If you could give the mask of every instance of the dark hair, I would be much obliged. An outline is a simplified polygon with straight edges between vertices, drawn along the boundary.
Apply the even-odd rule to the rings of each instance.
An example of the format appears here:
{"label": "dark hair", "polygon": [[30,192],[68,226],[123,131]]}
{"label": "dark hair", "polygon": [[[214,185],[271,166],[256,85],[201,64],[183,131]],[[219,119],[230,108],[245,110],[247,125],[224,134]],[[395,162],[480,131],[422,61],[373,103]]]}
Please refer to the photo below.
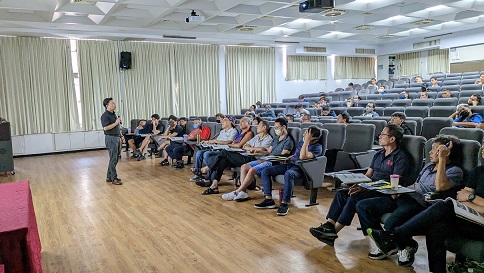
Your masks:
{"label": "dark hair", "polygon": [[[293,122],[294,120],[294,115],[290,114],[286,114],[285,117],[291,117],[292,119]],[[287,119],[286,118],[286,120],[287,120]]]}
{"label": "dark hair", "polygon": [[298,99],[304,99],[304,96],[303,95],[299,95]]}
{"label": "dark hair", "polygon": [[192,120],[194,121],[199,120],[201,124],[202,122],[202,121],[200,117],[196,117]]}
{"label": "dark hair", "polygon": [[160,119],[160,116],[158,114],[155,114],[151,115],[151,118],[154,118],[158,120]]}
{"label": "dark hair", "polygon": [[447,145],[450,142],[452,142],[452,146],[451,151],[449,157],[452,163],[460,167],[462,167],[464,154],[463,153],[463,146],[460,140],[456,136],[450,135],[445,135],[441,134],[436,136],[433,140],[434,144],[436,142],[443,145]]}
{"label": "dark hair", "polygon": [[422,85],[421,88],[421,92],[427,92],[428,91],[428,87],[426,85]]}
{"label": "dark hair", "polygon": [[273,122],[278,123],[282,126],[285,126],[287,129],[287,120],[283,118],[278,118]]}
{"label": "dark hair", "polygon": [[349,86],[353,86],[353,83],[351,82],[347,85]]}
{"label": "dark hair", "polygon": [[443,89],[442,92],[451,92],[451,91],[447,89]]}
{"label": "dark hair", "polygon": [[407,119],[406,118],[406,115],[402,112],[395,112],[390,116],[393,117],[397,117],[403,120]]}
{"label": "dark hair", "polygon": [[180,120],[187,121],[187,118],[186,117],[182,117],[178,120],[182,121]]}
{"label": "dark hair", "polygon": [[345,121],[345,122],[349,123],[350,121],[351,115],[350,117],[349,113],[345,112],[342,112],[337,115],[339,115],[343,116],[342,117]]}
{"label": "dark hair", "polygon": [[260,117],[256,117],[252,120],[257,120],[258,123],[261,123],[263,121]]}
{"label": "dark hair", "polygon": [[311,126],[307,129],[308,131],[311,135],[313,137],[315,137],[319,139],[321,135],[321,130],[315,126]]}
{"label": "dark hair", "polygon": [[255,110],[257,108],[256,105],[251,105],[251,108],[252,106]]}
{"label": "dark hair", "polygon": [[370,107],[374,110],[376,110],[376,107],[374,102],[369,102],[368,101],[367,106],[370,104],[373,105],[368,107]]}
{"label": "dark hair", "polygon": [[266,132],[268,132],[270,128],[270,126],[268,122],[269,121],[264,120],[260,120],[259,123],[260,124],[261,124],[266,127]]}
{"label": "dark hair", "polygon": [[361,97],[359,95],[355,95],[354,97],[353,95],[353,101],[355,98],[355,96],[357,100],[361,100]]}
{"label": "dark hair", "polygon": [[109,97],[111,98],[105,98],[103,101],[103,105],[106,109],[106,107],[109,103],[112,99],[113,101],[113,98]]}
{"label": "dark hair", "polygon": [[481,96],[477,94],[473,94],[470,96],[475,96],[477,99],[479,105],[481,102]]}
{"label": "dark hair", "polygon": [[376,82],[376,79],[375,78],[371,78],[371,81],[375,80]]}
{"label": "dark hair", "polygon": [[394,124],[388,124],[384,127],[387,128],[388,128],[388,135],[391,137],[395,137],[396,140],[395,141],[398,146],[400,145],[403,138],[403,134],[404,130],[399,126]]}
{"label": "dark hair", "polygon": [[310,119],[311,119],[311,114],[304,113],[300,113],[306,116]]}
{"label": "dark hair", "polygon": [[168,119],[171,120],[177,121],[177,117],[173,115],[170,115]]}
{"label": "dark hair", "polygon": [[435,77],[431,77],[430,80],[434,79],[437,80],[437,78]]}
{"label": "dark hair", "polygon": [[222,119],[226,116],[225,115],[221,113],[218,113],[214,116],[217,117],[221,117]]}
{"label": "dark hair", "polygon": [[299,104],[294,107],[297,109],[302,108],[304,107],[300,104]]}
{"label": "dark hair", "polygon": [[145,119],[141,119],[138,121],[138,125],[141,125],[139,124],[143,121],[147,122],[146,121]]}

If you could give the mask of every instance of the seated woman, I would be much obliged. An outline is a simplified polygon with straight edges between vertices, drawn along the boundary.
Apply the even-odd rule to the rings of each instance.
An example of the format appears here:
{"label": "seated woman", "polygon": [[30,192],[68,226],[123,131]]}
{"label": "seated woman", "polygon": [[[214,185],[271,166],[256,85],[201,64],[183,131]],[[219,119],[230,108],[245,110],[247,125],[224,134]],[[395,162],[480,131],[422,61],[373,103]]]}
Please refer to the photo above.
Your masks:
{"label": "seated woman", "polygon": [[[287,120],[280,118],[275,120],[274,130],[275,128],[275,133],[278,137],[274,138],[269,148],[265,151],[257,149],[250,149],[251,153],[257,152],[265,155],[284,156],[289,156],[294,148],[294,139],[288,134],[287,127]],[[272,162],[261,160],[254,160],[241,166],[241,171],[240,176],[241,186],[232,194],[237,196],[237,201],[249,200],[249,196],[246,190],[251,184],[255,184],[255,176],[256,174],[260,176],[262,169],[272,166]],[[223,199],[229,198],[229,196]]]}
{"label": "seated woman", "polygon": [[[218,185],[225,169],[229,167],[239,167],[248,162],[253,161],[257,158],[251,155],[243,155],[239,153],[222,150],[220,154],[217,155],[216,160],[212,164],[209,176],[211,181],[210,187],[214,191],[218,189]],[[260,152],[267,151],[271,144],[273,139],[268,133],[269,127],[270,129],[268,122],[263,120],[258,124],[257,129],[258,134],[246,143],[242,148],[247,151],[255,151]]]}

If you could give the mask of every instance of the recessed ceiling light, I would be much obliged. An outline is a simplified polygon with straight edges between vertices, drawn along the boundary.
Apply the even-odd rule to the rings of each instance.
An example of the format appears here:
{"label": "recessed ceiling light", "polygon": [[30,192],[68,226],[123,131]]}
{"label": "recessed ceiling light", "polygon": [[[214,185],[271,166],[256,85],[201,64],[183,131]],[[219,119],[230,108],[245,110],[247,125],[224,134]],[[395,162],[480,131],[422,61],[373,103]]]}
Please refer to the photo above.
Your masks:
{"label": "recessed ceiling light", "polygon": [[429,11],[434,11],[442,9],[448,7],[444,5],[439,5],[431,7],[430,7],[424,10]]}
{"label": "recessed ceiling light", "polygon": [[354,28],[357,30],[367,30],[372,29],[375,27],[372,25],[361,25]]}
{"label": "recessed ceiling light", "polygon": [[345,14],[346,12],[346,10],[336,9],[331,9],[327,11],[322,13],[322,16],[330,17],[334,17]]}

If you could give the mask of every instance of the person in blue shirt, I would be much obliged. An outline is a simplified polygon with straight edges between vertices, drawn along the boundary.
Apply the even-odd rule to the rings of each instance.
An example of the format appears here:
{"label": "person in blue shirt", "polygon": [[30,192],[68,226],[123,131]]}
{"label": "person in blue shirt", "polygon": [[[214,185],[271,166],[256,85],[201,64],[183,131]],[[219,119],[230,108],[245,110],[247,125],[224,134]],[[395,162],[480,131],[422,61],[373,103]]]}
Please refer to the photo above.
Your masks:
{"label": "person in blue shirt", "polygon": [[272,108],[271,105],[265,105],[265,112],[260,113],[259,116],[261,117],[265,117],[276,118],[275,112]]}
{"label": "person in blue shirt", "polygon": [[475,128],[480,124],[483,119],[481,115],[477,113],[472,113],[471,107],[465,104],[462,104],[457,107],[457,111],[450,116],[448,116],[454,120],[453,125],[454,126],[461,128]]}
{"label": "person in blue shirt", "polygon": [[321,108],[321,112],[320,116],[327,116],[336,117],[336,113],[332,110],[331,109],[329,106],[324,106]]}
{"label": "person in blue shirt", "polygon": [[261,176],[265,198],[262,203],[254,205],[257,208],[262,209],[271,207],[276,204],[272,198],[272,177],[279,175],[284,174],[284,189],[282,202],[277,211],[278,216],[285,216],[288,212],[288,204],[290,203],[293,191],[295,180],[303,176],[303,172],[296,162],[300,160],[304,160],[316,158],[322,154],[322,146],[319,142],[321,134],[320,129],[314,126],[310,126],[304,133],[303,139],[299,141],[295,154],[288,159],[285,164],[275,165],[266,168],[261,171]]}
{"label": "person in blue shirt", "polygon": [[436,77],[432,77],[431,76],[430,81],[427,85],[429,87],[440,87],[440,84],[438,82]]}
{"label": "person in blue shirt", "polygon": [[388,94],[387,93],[384,86],[380,86],[378,89],[378,93],[382,95]]}
{"label": "person in blue shirt", "polygon": [[298,98],[298,102],[302,103],[303,102],[307,102],[307,99],[306,101],[303,95],[300,95]]}

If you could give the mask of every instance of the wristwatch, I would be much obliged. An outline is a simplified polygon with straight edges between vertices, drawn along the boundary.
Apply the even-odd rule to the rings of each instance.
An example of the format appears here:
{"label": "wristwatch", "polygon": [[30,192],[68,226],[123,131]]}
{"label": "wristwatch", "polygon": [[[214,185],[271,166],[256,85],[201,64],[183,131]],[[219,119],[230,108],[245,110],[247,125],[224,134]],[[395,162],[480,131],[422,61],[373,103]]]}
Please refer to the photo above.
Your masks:
{"label": "wristwatch", "polygon": [[476,197],[475,194],[471,193],[470,195],[469,193],[468,200],[472,202]]}

